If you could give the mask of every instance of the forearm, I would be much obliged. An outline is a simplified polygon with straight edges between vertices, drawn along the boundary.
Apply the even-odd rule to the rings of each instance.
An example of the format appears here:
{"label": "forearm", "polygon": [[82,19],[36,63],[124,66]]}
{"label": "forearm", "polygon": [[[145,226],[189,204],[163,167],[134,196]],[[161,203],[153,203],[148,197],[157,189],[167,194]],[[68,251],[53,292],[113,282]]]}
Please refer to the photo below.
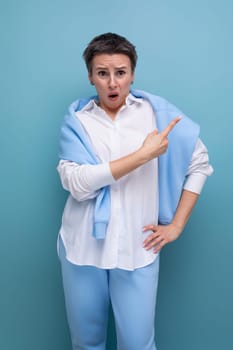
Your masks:
{"label": "forearm", "polygon": [[209,162],[208,152],[204,144],[198,138],[188,169],[186,176],[186,182],[185,180],[183,191],[180,199],[179,204],[174,217],[172,223],[178,227],[180,227],[181,231],[183,230],[188,220],[193,209],[205,183],[207,176],[211,176],[213,169]]}
{"label": "forearm", "polygon": [[134,170],[143,165],[148,161],[146,156],[144,154],[140,149],[126,156],[116,160],[112,161],[109,163],[112,175],[113,176],[115,180],[117,180],[123,176],[127,175],[129,173]]}
{"label": "forearm", "polygon": [[200,194],[192,192],[191,191],[183,190],[178,206],[176,212],[172,221],[172,224],[176,226],[180,232],[180,234],[183,230],[189,218],[196,203]]}

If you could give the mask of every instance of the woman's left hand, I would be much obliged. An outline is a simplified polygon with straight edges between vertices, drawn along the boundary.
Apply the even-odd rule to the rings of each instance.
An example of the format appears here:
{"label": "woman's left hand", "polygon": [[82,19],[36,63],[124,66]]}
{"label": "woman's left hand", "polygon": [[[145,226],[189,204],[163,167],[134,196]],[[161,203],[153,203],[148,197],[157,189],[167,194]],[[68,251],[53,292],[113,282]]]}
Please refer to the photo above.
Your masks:
{"label": "woman's left hand", "polygon": [[171,242],[177,239],[181,233],[182,229],[172,223],[168,225],[147,225],[143,228],[143,232],[149,231],[149,230],[153,232],[146,238],[144,242],[143,247],[147,250],[153,249],[153,253],[158,253],[166,244]]}

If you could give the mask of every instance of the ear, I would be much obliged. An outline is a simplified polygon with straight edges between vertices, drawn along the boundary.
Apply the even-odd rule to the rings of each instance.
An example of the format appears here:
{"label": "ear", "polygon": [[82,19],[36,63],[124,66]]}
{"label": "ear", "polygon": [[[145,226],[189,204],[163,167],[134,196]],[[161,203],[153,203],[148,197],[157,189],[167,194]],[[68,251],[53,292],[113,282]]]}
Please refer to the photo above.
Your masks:
{"label": "ear", "polygon": [[132,81],[131,79],[131,86],[134,82],[134,71],[132,74],[132,79],[131,77]]}
{"label": "ear", "polygon": [[89,80],[91,85],[94,85],[94,83],[92,79],[92,74],[90,73],[88,74],[88,78]]}

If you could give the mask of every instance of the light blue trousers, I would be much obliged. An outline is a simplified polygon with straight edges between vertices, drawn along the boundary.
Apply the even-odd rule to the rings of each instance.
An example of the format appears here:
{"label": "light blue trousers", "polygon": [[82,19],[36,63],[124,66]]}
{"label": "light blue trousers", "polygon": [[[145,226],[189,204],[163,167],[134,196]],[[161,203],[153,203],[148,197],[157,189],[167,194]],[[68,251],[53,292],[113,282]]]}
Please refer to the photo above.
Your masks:
{"label": "light blue trousers", "polygon": [[115,320],[118,350],[156,350],[154,335],[154,327],[155,309],[157,289],[159,269],[159,257],[151,264],[145,267],[130,271],[119,269],[101,269],[91,266],[78,266],[68,262],[65,256],[65,249],[60,239],[59,255],[61,263],[63,283],[67,315],[71,336],[73,350],[105,350],[108,317],[109,303],[111,302]]}

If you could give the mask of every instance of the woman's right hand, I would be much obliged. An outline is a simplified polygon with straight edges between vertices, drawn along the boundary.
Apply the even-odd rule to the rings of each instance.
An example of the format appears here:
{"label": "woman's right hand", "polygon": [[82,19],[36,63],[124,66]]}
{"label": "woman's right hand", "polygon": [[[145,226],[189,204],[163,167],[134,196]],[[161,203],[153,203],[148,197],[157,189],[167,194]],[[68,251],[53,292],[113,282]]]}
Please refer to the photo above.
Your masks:
{"label": "woman's right hand", "polygon": [[147,159],[148,161],[160,156],[166,152],[168,147],[168,135],[170,132],[174,127],[181,119],[182,118],[178,116],[171,121],[165,129],[161,132],[160,133],[156,130],[148,134],[148,135],[144,141],[140,150]]}

